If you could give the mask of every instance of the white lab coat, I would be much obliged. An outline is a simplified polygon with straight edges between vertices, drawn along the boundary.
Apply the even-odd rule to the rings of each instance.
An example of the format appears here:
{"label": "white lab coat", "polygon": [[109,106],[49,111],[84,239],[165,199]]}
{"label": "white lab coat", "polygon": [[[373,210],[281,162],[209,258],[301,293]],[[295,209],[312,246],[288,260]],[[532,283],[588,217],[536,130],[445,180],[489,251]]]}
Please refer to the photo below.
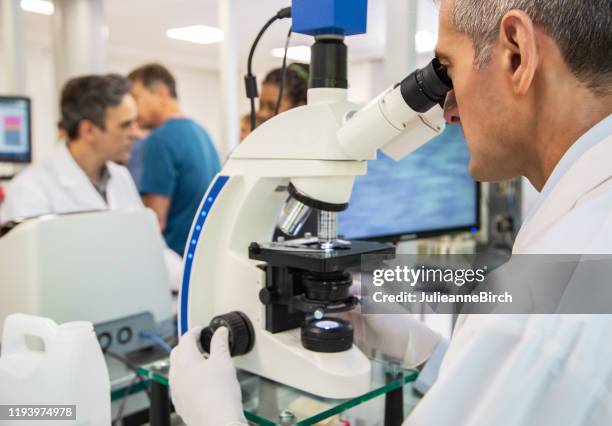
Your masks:
{"label": "white lab coat", "polygon": [[[599,426],[612,424],[612,315],[472,315],[459,318],[454,335],[440,369],[438,379],[405,422],[405,426],[489,425],[502,426]],[[612,134],[582,154],[564,174],[536,212],[521,229],[514,247],[515,254],[612,254]]]}
{"label": "white lab coat", "polygon": [[[5,199],[0,206],[0,224],[18,218],[27,218],[49,213],[65,213],[102,210],[136,210],[145,208],[131,176],[126,168],[112,162],[106,163],[109,174],[105,201],[85,173],[75,161],[66,146],[61,143],[49,158],[37,164],[30,166],[16,176],[7,186]],[[178,289],[181,278],[182,262],[179,256],[170,249],[166,249],[164,255],[172,289]]]}
{"label": "white lab coat", "polygon": [[59,145],[48,159],[27,168],[16,176],[9,184],[6,190],[6,197],[0,208],[0,224],[21,217],[32,217],[48,213],[64,213],[97,210],[131,210],[144,208],[140,197],[133,181],[127,169],[112,162],[107,162],[108,171],[110,176],[107,189],[107,200],[106,202],[95,188],[86,174],[74,160],[66,146]]}

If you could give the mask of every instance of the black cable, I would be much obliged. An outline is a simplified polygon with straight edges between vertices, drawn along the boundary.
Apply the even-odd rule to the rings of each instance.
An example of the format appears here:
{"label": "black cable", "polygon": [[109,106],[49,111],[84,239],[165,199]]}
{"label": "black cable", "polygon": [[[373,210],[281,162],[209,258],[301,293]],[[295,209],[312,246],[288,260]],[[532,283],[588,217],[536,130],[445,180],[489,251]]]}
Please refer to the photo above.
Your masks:
{"label": "black cable", "polygon": [[112,422],[112,426],[114,426],[118,424],[119,420],[121,420],[123,415],[123,413],[127,404],[127,400],[129,397],[132,389],[138,380],[138,376],[135,376],[132,380],[129,385],[126,389],[122,398],[121,404],[117,412],[117,414],[115,418]]}
{"label": "black cable", "polygon": [[284,89],[286,83],[287,65],[286,66],[287,59],[287,55],[290,39],[292,32],[292,27],[291,25],[288,31],[284,48],[284,52],[282,64],[281,69],[281,78],[278,97],[275,107],[275,116],[279,113],[280,106],[283,97]]}
{"label": "black cable", "polygon": [[255,99],[258,95],[256,78],[252,71],[252,61],[255,50],[261,38],[267,29],[277,20],[291,17],[291,7],[280,9],[276,14],[276,15],[269,19],[259,32],[252,45],[249,54],[247,64],[247,74],[245,77],[245,82],[246,94],[250,101],[250,105],[251,109],[250,114],[250,118],[251,130],[254,130],[256,126],[255,103]]}
{"label": "black cable", "polygon": [[250,111],[249,120],[251,131],[255,130],[256,124],[255,101],[255,97],[251,97],[250,100]]}
{"label": "black cable", "polygon": [[133,372],[145,391],[149,400],[149,403],[151,403],[151,395],[145,381],[139,373],[137,367],[128,359],[111,351],[106,350],[103,353],[119,361],[124,364],[127,368]]}
{"label": "black cable", "polygon": [[247,74],[245,78],[246,95],[250,100],[250,118],[251,132],[256,128],[255,98],[259,96],[258,95],[256,78],[252,72],[252,61],[257,44],[267,29],[279,18],[276,15],[269,19],[259,32],[252,45],[249,54],[247,64]]}

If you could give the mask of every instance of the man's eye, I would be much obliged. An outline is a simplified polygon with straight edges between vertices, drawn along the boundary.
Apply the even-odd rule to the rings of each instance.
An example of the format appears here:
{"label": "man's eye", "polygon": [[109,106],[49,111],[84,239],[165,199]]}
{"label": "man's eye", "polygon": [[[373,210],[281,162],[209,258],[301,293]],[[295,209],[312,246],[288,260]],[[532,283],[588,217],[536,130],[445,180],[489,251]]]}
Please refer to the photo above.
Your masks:
{"label": "man's eye", "polygon": [[450,65],[446,65],[446,73],[449,78],[452,82],[452,66]]}

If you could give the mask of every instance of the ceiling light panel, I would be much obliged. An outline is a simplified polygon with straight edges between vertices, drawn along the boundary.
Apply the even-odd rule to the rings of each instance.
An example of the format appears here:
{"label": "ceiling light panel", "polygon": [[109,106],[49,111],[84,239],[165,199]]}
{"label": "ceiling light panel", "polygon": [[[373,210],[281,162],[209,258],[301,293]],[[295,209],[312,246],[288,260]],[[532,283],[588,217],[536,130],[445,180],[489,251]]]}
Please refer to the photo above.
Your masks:
{"label": "ceiling light panel", "polygon": [[166,32],[167,37],[172,39],[201,44],[209,44],[218,43],[222,41],[224,37],[223,31],[221,29],[204,25],[195,25],[169,29]]}

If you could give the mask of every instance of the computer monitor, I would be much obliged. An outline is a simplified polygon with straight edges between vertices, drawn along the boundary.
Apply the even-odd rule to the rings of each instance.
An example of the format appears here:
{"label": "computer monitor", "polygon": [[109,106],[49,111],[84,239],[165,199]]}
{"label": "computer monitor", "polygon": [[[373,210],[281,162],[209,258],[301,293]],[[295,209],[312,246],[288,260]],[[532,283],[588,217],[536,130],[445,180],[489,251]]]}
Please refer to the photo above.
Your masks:
{"label": "computer monitor", "polygon": [[377,160],[368,162],[368,175],[357,177],[348,209],[339,214],[339,234],[348,239],[360,239],[393,242],[421,237],[435,236],[457,231],[477,231],[479,226],[479,186],[468,173],[469,153],[460,125],[448,125],[442,133],[399,162],[392,160],[379,151]]}
{"label": "computer monitor", "polygon": [[31,114],[30,99],[25,97],[13,96],[0,96],[0,162],[23,163],[29,163],[31,160]]}

